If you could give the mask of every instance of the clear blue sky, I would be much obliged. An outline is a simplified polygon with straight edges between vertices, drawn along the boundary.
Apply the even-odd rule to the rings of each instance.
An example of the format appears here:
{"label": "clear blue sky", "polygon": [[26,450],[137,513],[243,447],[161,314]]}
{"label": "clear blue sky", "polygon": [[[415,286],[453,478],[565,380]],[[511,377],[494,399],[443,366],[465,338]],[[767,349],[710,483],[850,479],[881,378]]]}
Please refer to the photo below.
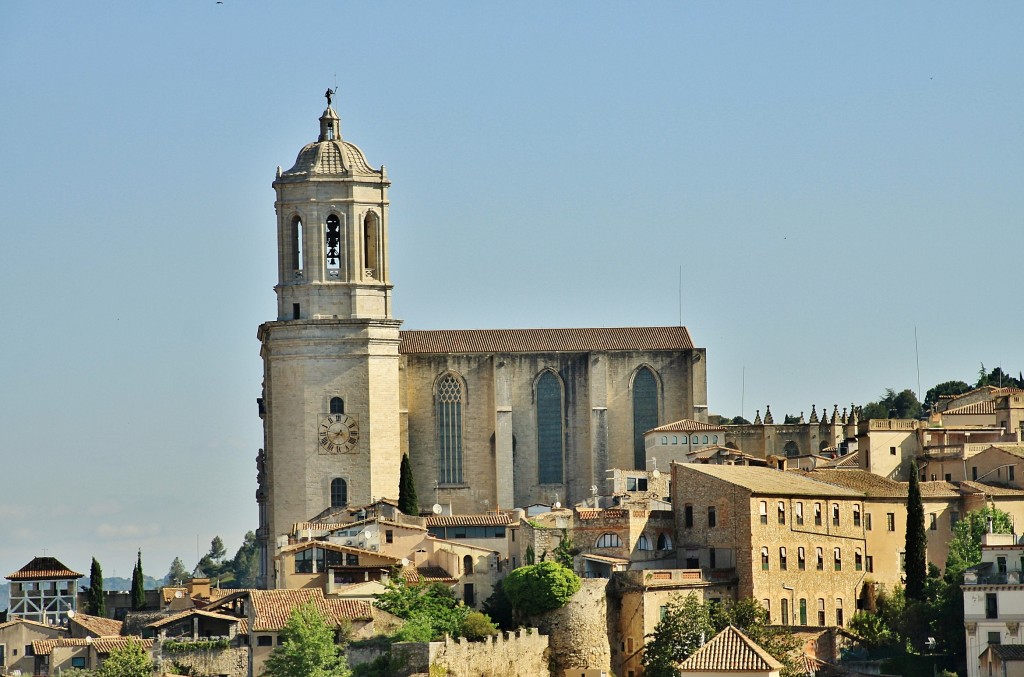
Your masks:
{"label": "clear blue sky", "polygon": [[918,387],[913,332],[918,329],[922,389],[948,379],[974,380],[980,362],[1016,372],[1024,367],[1023,321],[1014,273],[1023,247],[1024,6],[1019,3],[563,3],[208,2],[7,2],[0,5],[0,196],[3,206],[0,318],[0,576],[15,570],[44,549],[85,574],[94,554],[109,574],[129,576],[136,548],[142,546],[146,573],[162,576],[176,554],[190,566],[218,533],[232,552],[256,522],[254,459],[262,437],[255,402],[262,378],[255,327],[275,314],[274,173],[315,137],[324,91],[337,80],[343,135],[362,147],[372,165],[386,164],[392,180],[391,251],[396,313],[411,328],[545,327],[676,324],[680,316],[707,352],[711,411],[749,416],[769,402],[777,415],[876,399],[885,387]]}

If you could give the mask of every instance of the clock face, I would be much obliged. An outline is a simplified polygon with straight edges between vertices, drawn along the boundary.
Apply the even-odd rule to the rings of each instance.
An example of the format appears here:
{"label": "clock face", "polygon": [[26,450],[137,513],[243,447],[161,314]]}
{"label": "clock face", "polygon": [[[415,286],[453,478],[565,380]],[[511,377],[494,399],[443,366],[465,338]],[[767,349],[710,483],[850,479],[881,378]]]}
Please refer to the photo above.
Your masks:
{"label": "clock face", "polygon": [[358,423],[356,419],[344,414],[330,414],[323,417],[318,430],[319,448],[324,453],[351,453],[355,451],[358,443],[359,435]]}

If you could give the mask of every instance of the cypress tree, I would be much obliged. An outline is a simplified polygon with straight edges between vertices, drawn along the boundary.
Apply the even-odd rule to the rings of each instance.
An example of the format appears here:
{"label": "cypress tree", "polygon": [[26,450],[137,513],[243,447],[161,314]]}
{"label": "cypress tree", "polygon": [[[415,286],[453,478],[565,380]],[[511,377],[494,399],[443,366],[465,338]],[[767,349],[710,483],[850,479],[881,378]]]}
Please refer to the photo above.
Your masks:
{"label": "cypress tree", "polygon": [[133,571],[131,593],[131,609],[137,611],[145,609],[145,601],[144,580],[141,559],[141,549],[139,549],[136,565]]}
{"label": "cypress tree", "polygon": [[419,511],[418,500],[414,480],[408,455],[404,454],[402,459],[400,467],[399,502],[399,510],[406,515],[418,515]]}
{"label": "cypress tree", "polygon": [[925,600],[925,581],[927,573],[927,564],[926,557],[927,539],[924,522],[924,510],[919,481],[917,465],[915,461],[911,466],[911,471],[908,489],[905,551],[906,571],[906,595],[908,599]]}
{"label": "cypress tree", "polygon": [[87,591],[87,610],[90,615],[99,616],[105,616],[106,611],[102,569],[96,558],[92,558],[89,587]]}

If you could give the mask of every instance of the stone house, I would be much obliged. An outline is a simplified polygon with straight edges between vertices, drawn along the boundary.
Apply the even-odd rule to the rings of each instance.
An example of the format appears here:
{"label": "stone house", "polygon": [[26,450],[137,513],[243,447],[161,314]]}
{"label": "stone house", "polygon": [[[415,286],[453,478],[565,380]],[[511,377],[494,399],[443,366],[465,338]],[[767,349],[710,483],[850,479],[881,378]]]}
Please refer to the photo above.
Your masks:
{"label": "stone house", "polygon": [[275,588],[282,589],[317,588],[329,594],[333,586],[363,581],[378,580],[386,576],[390,570],[401,565],[401,558],[362,548],[323,541],[306,541],[281,547],[274,558]]}
{"label": "stone house", "polygon": [[981,674],[994,675],[1001,677],[1024,677],[1024,645],[1013,645],[989,644],[978,660],[983,669]]}
{"label": "stone house", "polygon": [[143,629],[143,636],[155,639],[154,650],[155,657],[160,665],[173,665],[176,671],[185,669],[189,675],[205,676],[247,677],[249,648],[247,619],[198,609],[189,609],[150,623]]}
{"label": "stone house", "polygon": [[154,641],[137,637],[87,637],[85,638],[65,638],[34,641],[33,646],[36,656],[35,675],[57,675],[64,670],[72,668],[91,670],[98,670],[113,651],[123,649],[130,644],[140,645],[146,652],[152,654]]}
{"label": "stone house", "polygon": [[687,419],[682,419],[652,429],[643,434],[648,467],[654,458],[662,464],[662,468],[668,468],[672,462],[689,462],[688,457],[699,451],[726,444],[725,426]]}
{"label": "stone house", "polygon": [[67,631],[59,627],[21,618],[17,618],[0,624],[0,675],[5,675],[15,671],[28,675],[35,674],[36,655],[32,643],[43,640],[52,640],[68,636]]}
{"label": "stone house", "polygon": [[818,482],[794,473],[758,467],[673,464],[672,475],[677,541],[686,568],[733,570],[737,579],[736,598],[755,598],[768,610],[772,622],[785,625],[843,625],[856,609],[856,602],[865,578],[864,559],[867,547],[863,517],[864,501],[863,493]]}

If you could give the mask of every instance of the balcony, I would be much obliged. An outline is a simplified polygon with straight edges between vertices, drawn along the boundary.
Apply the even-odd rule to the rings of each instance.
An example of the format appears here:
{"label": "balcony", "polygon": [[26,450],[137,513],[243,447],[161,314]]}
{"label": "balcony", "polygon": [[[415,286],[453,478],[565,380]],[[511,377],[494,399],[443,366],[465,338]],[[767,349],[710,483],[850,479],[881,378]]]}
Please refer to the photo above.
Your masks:
{"label": "balcony", "polygon": [[967,570],[964,575],[964,585],[1017,585],[1021,584],[1022,576],[1020,571],[997,572],[982,570]]}

